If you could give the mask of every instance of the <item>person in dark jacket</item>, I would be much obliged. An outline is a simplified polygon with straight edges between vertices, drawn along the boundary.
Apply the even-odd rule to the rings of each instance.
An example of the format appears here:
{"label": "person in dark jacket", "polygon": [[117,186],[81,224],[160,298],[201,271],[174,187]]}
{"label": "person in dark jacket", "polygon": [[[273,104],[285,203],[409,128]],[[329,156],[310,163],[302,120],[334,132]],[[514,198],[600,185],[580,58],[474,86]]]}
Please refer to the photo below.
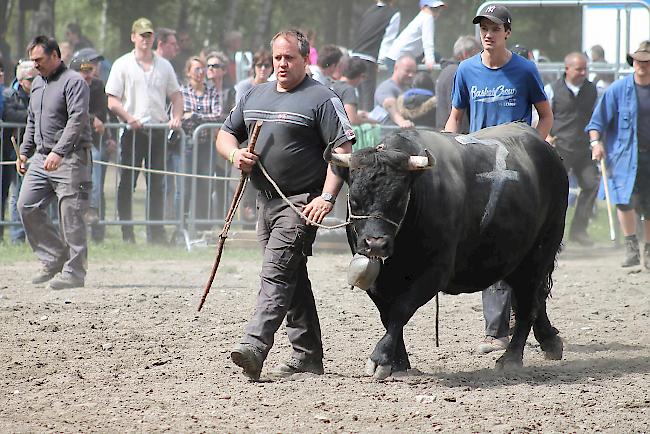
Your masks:
{"label": "person in dark jacket", "polygon": [[[3,92],[4,104],[3,121],[20,124],[25,124],[27,120],[27,109],[33,80],[38,74],[32,62],[27,60],[19,63],[16,69],[16,79],[12,85],[5,88]],[[2,212],[0,219],[4,219],[5,211],[9,203],[11,221],[19,224],[11,227],[9,231],[12,243],[20,243],[25,241],[25,234],[16,208],[17,199],[22,183],[22,177],[16,176],[15,166],[1,166],[2,176]],[[11,143],[12,136],[18,143],[23,132],[19,129],[5,128],[2,132],[2,161],[15,161],[17,156]],[[0,238],[2,235],[2,226],[0,226]]]}
{"label": "person in dark jacket", "polygon": [[[33,82],[26,127],[16,164],[17,170],[25,176],[18,200],[18,207],[28,240],[34,252],[42,264],[42,270],[31,279],[34,284],[49,282],[49,288],[54,290],[80,287],[84,287],[87,264],[86,228],[82,217],[87,209],[91,183],[91,135],[88,117],[89,87],[78,73],[67,68],[61,60],[59,47],[56,39],[45,36],[36,36],[29,45],[28,52],[40,75]],[[54,226],[46,211],[46,206],[56,198],[59,211],[59,228]],[[31,156],[29,170],[25,165]]]}
{"label": "person in dark jacket", "polygon": [[357,28],[357,35],[352,47],[352,52],[351,56],[361,58],[366,64],[366,76],[359,86],[359,109],[366,111],[372,110],[374,106],[374,96],[376,87],[378,64],[382,63],[399,32],[401,16],[400,12],[394,7],[395,0],[387,1],[377,0],[375,5],[370,6],[363,14]]}
{"label": "person in dark jacket", "polygon": [[422,71],[416,74],[413,81],[413,87],[398,97],[397,106],[400,113],[404,118],[412,121],[416,126],[435,127],[436,118],[436,111],[437,99],[434,92],[435,88],[433,80],[430,73]]}
{"label": "person in dark jacket", "polygon": [[[89,111],[89,118],[92,134],[92,155],[93,161],[107,161],[116,151],[116,143],[109,131],[104,126],[108,119],[108,112],[107,97],[104,91],[104,82],[98,78],[100,62],[105,58],[94,49],[89,47],[75,52],[71,61],[70,68],[80,73],[90,88]],[[105,208],[104,185],[106,170],[106,166],[93,163],[92,178],[92,190],[88,212],[84,215],[86,223],[90,224],[91,238],[98,243],[103,241],[105,236],[105,226],[97,223],[105,218]]]}
{"label": "person in dark jacket", "polygon": [[545,86],[545,92],[550,103],[554,114],[554,122],[550,134],[545,140],[555,147],[562,158],[564,166],[568,171],[572,170],[577,179],[580,190],[577,200],[575,212],[569,231],[569,239],[574,242],[586,247],[592,246],[593,242],[587,234],[587,227],[592,214],[598,190],[599,176],[596,165],[592,159],[589,143],[589,135],[584,130],[590,119],[598,97],[596,85],[587,79],[587,57],[582,53],[574,52],[566,55],[564,60],[565,66],[565,75],[554,82]]}

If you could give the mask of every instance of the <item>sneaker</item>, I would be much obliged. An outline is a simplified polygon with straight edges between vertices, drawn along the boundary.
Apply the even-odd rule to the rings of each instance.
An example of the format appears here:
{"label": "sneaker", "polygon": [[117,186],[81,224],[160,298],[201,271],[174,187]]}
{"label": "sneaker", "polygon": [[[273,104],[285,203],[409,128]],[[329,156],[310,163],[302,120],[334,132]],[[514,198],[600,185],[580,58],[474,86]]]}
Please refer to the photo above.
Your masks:
{"label": "sneaker", "polygon": [[477,352],[482,354],[486,354],[495,351],[505,350],[510,342],[507,337],[498,338],[490,336],[486,336],[484,340],[477,346]]}
{"label": "sneaker", "polygon": [[310,373],[318,375],[324,374],[322,360],[315,361],[307,360],[299,360],[293,357],[289,361],[279,364],[274,370],[274,374],[278,376],[284,377],[299,373]]}
{"label": "sneaker", "polygon": [[48,288],[52,290],[58,290],[75,288],[84,287],[84,279],[76,278],[72,276],[68,275],[59,274],[48,283]]}
{"label": "sneaker", "polygon": [[252,345],[243,343],[235,346],[231,353],[231,359],[235,364],[243,369],[243,373],[252,380],[255,381],[259,380],[264,360],[264,356],[262,351]]}
{"label": "sneaker", "polygon": [[55,275],[61,271],[61,267],[53,269],[49,269],[44,266],[38,273],[38,274],[32,278],[32,284],[40,284],[45,283],[51,280]]}

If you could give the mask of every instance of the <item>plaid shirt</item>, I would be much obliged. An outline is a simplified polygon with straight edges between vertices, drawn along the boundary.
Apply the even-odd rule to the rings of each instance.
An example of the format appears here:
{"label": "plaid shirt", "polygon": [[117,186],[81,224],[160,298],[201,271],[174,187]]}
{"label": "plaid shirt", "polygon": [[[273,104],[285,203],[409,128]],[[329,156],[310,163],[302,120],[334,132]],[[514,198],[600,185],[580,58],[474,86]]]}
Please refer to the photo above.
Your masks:
{"label": "plaid shirt", "polygon": [[[186,134],[191,135],[198,125],[209,122],[216,122],[222,115],[222,109],[218,92],[213,88],[205,88],[203,95],[198,95],[193,88],[188,85],[184,85],[180,88],[183,99],[183,113],[192,113],[192,117],[187,119],[183,119],[182,124]],[[206,129],[199,134],[199,142],[202,143],[209,139],[210,130]]]}

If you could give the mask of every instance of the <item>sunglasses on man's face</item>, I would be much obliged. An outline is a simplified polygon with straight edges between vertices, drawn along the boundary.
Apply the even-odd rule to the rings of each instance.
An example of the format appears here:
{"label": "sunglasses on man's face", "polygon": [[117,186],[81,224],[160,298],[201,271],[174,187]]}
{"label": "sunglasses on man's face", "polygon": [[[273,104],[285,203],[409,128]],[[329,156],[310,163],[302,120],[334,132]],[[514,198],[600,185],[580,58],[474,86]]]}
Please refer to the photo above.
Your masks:
{"label": "sunglasses on man's face", "polygon": [[25,77],[24,80],[31,82],[35,79],[35,75],[34,77]]}
{"label": "sunglasses on man's face", "polygon": [[268,63],[259,63],[254,65],[256,66],[254,67],[261,68],[271,68],[272,65]]}
{"label": "sunglasses on man's face", "polygon": [[207,67],[211,69],[225,69],[225,66],[222,64],[208,64]]}

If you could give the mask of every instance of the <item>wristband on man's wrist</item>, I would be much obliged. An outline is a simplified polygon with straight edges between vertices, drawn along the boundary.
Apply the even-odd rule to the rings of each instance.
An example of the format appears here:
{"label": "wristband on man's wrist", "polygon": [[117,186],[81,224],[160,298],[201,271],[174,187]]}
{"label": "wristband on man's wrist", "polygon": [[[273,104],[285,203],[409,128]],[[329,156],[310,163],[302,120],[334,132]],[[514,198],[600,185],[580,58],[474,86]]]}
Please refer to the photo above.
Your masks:
{"label": "wristband on man's wrist", "polygon": [[228,160],[231,164],[234,164],[234,158],[235,154],[238,149],[239,148],[236,148],[232,150],[229,155]]}
{"label": "wristband on man's wrist", "polygon": [[590,148],[594,149],[593,148],[596,144],[600,143],[600,139],[595,139],[590,141]]}

